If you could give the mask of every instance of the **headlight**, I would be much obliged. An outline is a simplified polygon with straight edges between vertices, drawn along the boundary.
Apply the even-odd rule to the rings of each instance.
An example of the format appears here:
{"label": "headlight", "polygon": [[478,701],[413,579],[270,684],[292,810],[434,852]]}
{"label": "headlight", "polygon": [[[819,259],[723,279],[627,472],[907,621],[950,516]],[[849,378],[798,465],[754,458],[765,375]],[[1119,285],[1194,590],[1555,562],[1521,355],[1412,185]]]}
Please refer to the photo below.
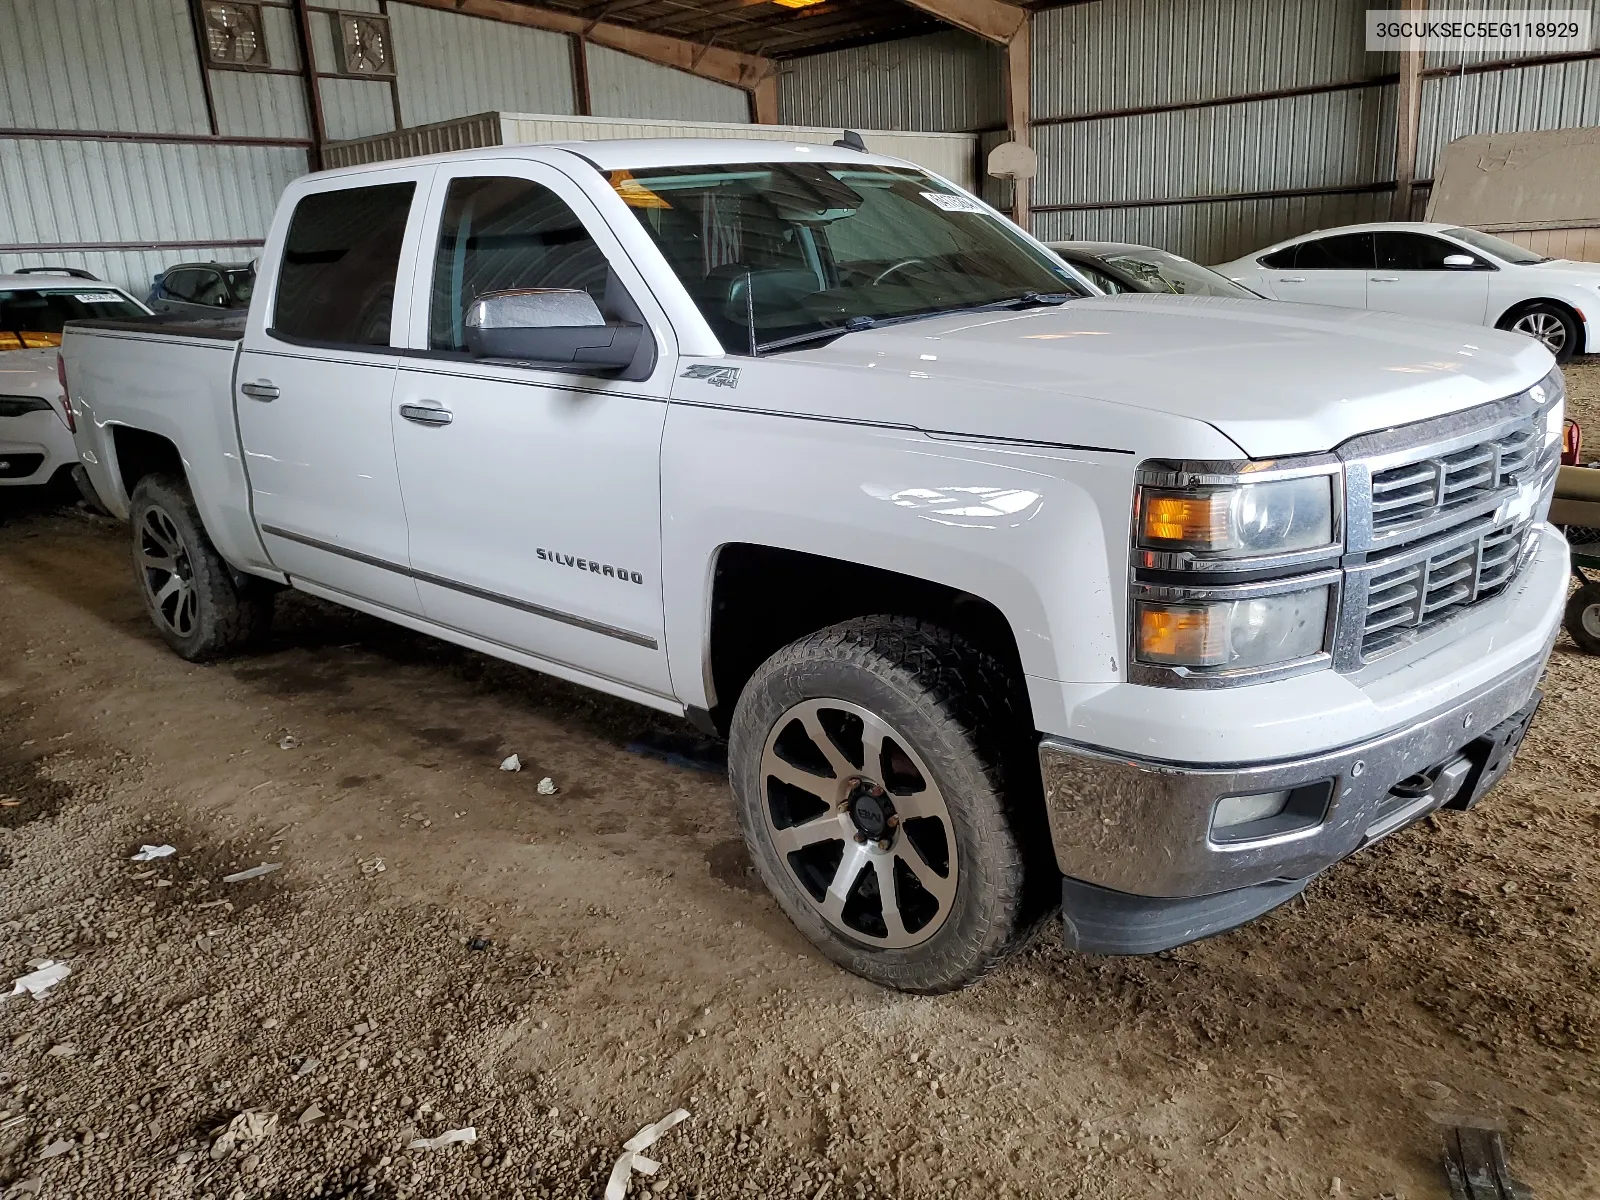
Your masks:
{"label": "headlight", "polygon": [[1143,599],[1136,603],[1136,653],[1139,660],[1154,665],[1223,669],[1257,668],[1309,658],[1323,650],[1332,590],[1324,586],[1312,589],[1239,599],[1167,602]]}
{"label": "headlight", "polygon": [[1210,488],[1178,489],[1147,486],[1141,489],[1137,541],[1143,549],[1191,551],[1222,558],[1251,557],[1315,549],[1333,543],[1333,489],[1330,475],[1321,474],[1304,477]]}

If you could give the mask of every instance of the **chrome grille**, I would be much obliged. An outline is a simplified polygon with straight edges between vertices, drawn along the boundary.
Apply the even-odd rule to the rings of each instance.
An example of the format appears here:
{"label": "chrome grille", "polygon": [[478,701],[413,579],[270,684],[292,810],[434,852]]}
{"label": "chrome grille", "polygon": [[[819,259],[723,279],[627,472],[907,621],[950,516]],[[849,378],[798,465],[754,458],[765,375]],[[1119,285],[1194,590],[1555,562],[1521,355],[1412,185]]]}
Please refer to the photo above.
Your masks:
{"label": "chrome grille", "polygon": [[1419,635],[1466,608],[1499,594],[1515,576],[1532,521],[1525,520],[1492,528],[1466,541],[1452,540],[1450,544],[1420,559],[1408,553],[1405,562],[1390,568],[1378,562],[1368,576],[1360,652],[1362,660],[1370,660]]}
{"label": "chrome grille", "polygon": [[1516,485],[1527,471],[1538,466],[1535,460],[1541,443],[1542,417],[1537,414],[1498,437],[1448,453],[1424,458],[1372,474],[1372,529],[1377,532],[1429,518],[1481,499],[1504,487]]}

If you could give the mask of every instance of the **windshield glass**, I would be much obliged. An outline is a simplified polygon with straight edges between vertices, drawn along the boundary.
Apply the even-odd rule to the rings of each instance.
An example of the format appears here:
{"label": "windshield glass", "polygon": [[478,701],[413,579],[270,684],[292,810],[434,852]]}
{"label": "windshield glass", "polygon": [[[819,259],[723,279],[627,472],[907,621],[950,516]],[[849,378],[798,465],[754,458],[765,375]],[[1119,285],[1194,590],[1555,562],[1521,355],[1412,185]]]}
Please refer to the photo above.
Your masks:
{"label": "windshield glass", "polygon": [[236,269],[223,272],[229,291],[239,305],[247,305],[253,292],[255,273],[253,268]]}
{"label": "windshield glass", "polygon": [[1527,265],[1550,261],[1548,257],[1536,254],[1516,244],[1473,229],[1461,228],[1450,228],[1443,231],[1446,235],[1513,265]]}
{"label": "windshield glass", "polygon": [[1151,249],[1136,251],[1121,251],[1102,255],[1103,261],[1128,279],[1138,291],[1219,297],[1258,298],[1254,293],[1213,271],[1175,255],[1162,251]]}
{"label": "windshield glass", "polygon": [[811,334],[1009,301],[1085,294],[1065,266],[971,199],[914,169],[800,162],[612,171],[609,181],[657,245],[729,353]]}
{"label": "windshield glass", "polygon": [[59,346],[64,321],[80,319],[125,319],[147,316],[146,310],[119,293],[98,285],[86,284],[77,288],[0,290],[0,349],[11,349]]}

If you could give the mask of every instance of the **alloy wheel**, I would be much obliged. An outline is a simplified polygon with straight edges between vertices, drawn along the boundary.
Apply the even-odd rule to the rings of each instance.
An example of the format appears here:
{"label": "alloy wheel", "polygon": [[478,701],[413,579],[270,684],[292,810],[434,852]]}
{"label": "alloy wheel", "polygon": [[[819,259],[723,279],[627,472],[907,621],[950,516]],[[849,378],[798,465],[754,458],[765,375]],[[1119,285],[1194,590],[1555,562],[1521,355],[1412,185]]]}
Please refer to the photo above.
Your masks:
{"label": "alloy wheel", "polygon": [[950,915],[958,884],[957,846],[949,809],[931,772],[907,740],[883,720],[860,706],[838,699],[811,699],[789,708],[772,727],[761,760],[761,806],[769,836],[781,863],[819,915],[846,936],[875,948],[900,949],[918,945],[934,935]]}
{"label": "alloy wheel", "polygon": [[1567,339],[1567,330],[1565,325],[1555,314],[1544,311],[1534,311],[1524,314],[1511,324],[1511,330],[1533,337],[1542,342],[1553,353],[1559,354],[1564,347]]}
{"label": "alloy wheel", "polygon": [[146,509],[140,528],[138,556],[140,575],[157,619],[181,639],[193,635],[198,619],[198,594],[194,585],[192,564],[181,537],[171,517],[161,508]]}

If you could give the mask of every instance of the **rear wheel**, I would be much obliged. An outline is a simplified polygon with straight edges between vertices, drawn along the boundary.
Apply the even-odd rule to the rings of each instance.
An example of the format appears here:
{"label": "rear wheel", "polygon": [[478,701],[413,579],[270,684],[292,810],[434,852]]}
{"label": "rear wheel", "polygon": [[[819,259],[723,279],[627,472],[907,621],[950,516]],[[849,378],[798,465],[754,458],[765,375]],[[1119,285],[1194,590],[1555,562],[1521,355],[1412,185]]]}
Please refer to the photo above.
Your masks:
{"label": "rear wheel", "polygon": [[834,962],[877,983],[913,992],[944,992],[975,982],[1024,942],[1058,891],[1052,862],[1032,861],[1044,845],[1029,819],[1041,815],[1027,719],[1017,702],[1015,684],[996,662],[944,629],[906,618],[874,617],[836,625],[784,648],[758,669],[739,699],[730,733],[730,773],[744,839],[766,884],[791,920]]}
{"label": "rear wheel", "polygon": [[147,611],[164,640],[184,659],[199,661],[220,657],[258,641],[269,629],[274,595],[270,586],[254,579],[238,579],[207,537],[188,484],[172,477],[154,474],[142,477],[132,493],[131,516],[135,570]]}
{"label": "rear wheel", "polygon": [[1580,348],[1582,331],[1576,318],[1570,311],[1559,305],[1547,302],[1535,302],[1515,310],[1502,321],[1501,328],[1525,334],[1538,340],[1555,355],[1558,362],[1567,362]]}

